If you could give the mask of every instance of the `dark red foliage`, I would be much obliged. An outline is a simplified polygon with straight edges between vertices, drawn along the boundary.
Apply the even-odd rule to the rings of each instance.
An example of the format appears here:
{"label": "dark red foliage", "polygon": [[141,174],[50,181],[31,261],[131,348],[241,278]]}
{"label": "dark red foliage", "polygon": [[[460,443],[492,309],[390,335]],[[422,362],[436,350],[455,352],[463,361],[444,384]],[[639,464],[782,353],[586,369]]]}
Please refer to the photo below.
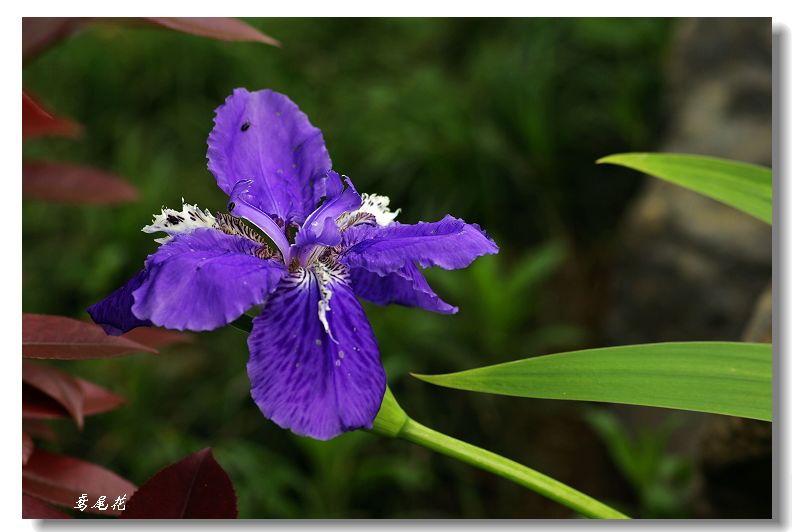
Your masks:
{"label": "dark red foliage", "polygon": [[28,93],[23,90],[22,97],[22,115],[23,119],[22,126],[23,139],[44,136],[61,136],[73,138],[79,136],[81,132],[81,127],[76,123],[69,120],[56,116],[37,101]]}
{"label": "dark red foliage", "polygon": [[23,493],[22,496],[22,517],[25,519],[69,519],[71,517],[51,507],[42,501],[36,498]]}
{"label": "dark red foliage", "polygon": [[89,507],[84,511],[104,515],[118,515],[122,512],[109,508],[104,511],[91,507],[100,496],[106,496],[107,504],[111,505],[116,498],[126,494],[127,500],[136,491],[136,486],[112,472],[98,465],[36,448],[27,463],[22,469],[22,492],[50,503],[69,508],[73,507],[82,493],[88,494]]}
{"label": "dark red foliage", "polygon": [[26,465],[34,449],[34,443],[31,437],[27,433],[23,431],[22,434],[22,465]]}
{"label": "dark red foliage", "polygon": [[138,196],[137,190],[123,179],[113,174],[89,167],[68,164],[37,161],[23,161],[23,198],[60,203],[74,204],[115,205],[137,200]]}
{"label": "dark red foliage", "polygon": [[46,419],[62,417],[66,414],[72,416],[81,428],[84,416],[108,411],[124,403],[124,398],[110,392],[88,381],[74,377],[58,369],[47,366],[24,361],[23,366],[23,417]]}
{"label": "dark red foliage", "polygon": [[211,17],[147,17],[144,19],[153,24],[186,33],[228,41],[253,41],[280,47],[280,42],[256,29],[244,22],[233,18]]}
{"label": "dark red foliage", "polygon": [[163,469],[142,486],[139,489],[129,502],[121,518],[144,519],[232,519],[237,517],[236,497],[233,485],[227,474],[215,460],[210,449],[206,448],[193,454],[182,460]]}
{"label": "dark red foliage", "polygon": [[123,337],[108,336],[99,326],[70,318],[49,315],[23,314],[23,356],[27,358],[60,359],[82,359],[107,358],[134,352],[144,352],[157,353],[156,349],[143,345]]}
{"label": "dark red foliage", "polygon": [[47,49],[89,24],[96,23],[125,24],[123,25],[146,23],[186,33],[227,41],[255,41],[276,46],[281,46],[277,40],[264,34],[246,23],[236,19],[219,17],[208,18],[192,17],[98,18],[60,17],[24,17],[22,21],[23,63],[28,62]]}

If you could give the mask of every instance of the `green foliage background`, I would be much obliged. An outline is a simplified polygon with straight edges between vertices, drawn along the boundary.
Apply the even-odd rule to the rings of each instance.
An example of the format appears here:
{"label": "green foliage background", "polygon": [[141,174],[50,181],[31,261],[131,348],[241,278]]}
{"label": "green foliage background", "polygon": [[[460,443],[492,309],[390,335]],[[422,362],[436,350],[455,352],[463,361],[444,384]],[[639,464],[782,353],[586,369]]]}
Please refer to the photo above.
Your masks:
{"label": "green foliage background", "polygon": [[[23,311],[86,317],[84,309],[135,273],[156,244],[139,230],[162,205],[177,206],[182,198],[216,211],[226,202],[206,168],[205,149],[214,110],[235,87],[270,88],[288,94],[323,131],[336,170],[351,176],[359,190],[389,195],[404,221],[435,220],[449,213],[480,224],[500,243],[501,255],[481,259],[466,271],[428,273],[438,293],[461,310],[457,316],[438,316],[414,309],[367,306],[393,390],[413,418],[530,465],[640,515],[682,515],[677,499],[660,506],[642,502],[645,495],[615,463],[607,462],[603,473],[624,481],[601,482],[587,471],[569,470],[543,434],[560,429],[541,425],[549,412],[585,433],[575,452],[605,455],[608,438],[599,439],[577,410],[550,402],[497,398],[433,388],[412,379],[407,372],[448,372],[552,351],[595,345],[596,330],[568,308],[583,304],[559,287],[558,274],[609,248],[620,214],[640,183],[636,175],[593,164],[607,153],[653,149],[661,133],[663,61],[672,21],[660,19],[456,19],[281,19],[248,21],[283,42],[282,50],[253,43],[226,43],[155,29],[98,25],[47,52],[23,70],[24,85],[60,113],[85,125],[82,141],[47,139],[25,143],[23,156],[89,163],[124,176],[141,190],[141,201],[117,208],[77,207],[28,202],[23,207]],[[338,517],[568,517],[568,511],[506,482],[415,447],[358,432],[324,443],[295,437],[263,419],[248,395],[245,336],[232,329],[196,335],[195,344],[165,350],[161,355],[63,364],[67,369],[128,397],[129,403],[115,412],[88,419],[82,434],[66,421],[59,423],[59,442],[44,445],[101,463],[140,484],[165,465],[209,445],[237,485],[241,517],[271,518]]]}

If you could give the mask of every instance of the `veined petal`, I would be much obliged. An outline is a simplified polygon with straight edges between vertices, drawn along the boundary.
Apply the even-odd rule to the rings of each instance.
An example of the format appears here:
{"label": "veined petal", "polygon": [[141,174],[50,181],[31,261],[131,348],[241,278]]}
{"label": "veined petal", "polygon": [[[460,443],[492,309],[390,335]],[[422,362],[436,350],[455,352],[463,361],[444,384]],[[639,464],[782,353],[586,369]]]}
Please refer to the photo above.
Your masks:
{"label": "veined petal", "polygon": [[134,303],[133,292],[138,289],[148,276],[146,270],[141,270],[126,283],[108,296],[91,306],[87,310],[93,321],[102,327],[106,334],[115,336],[123,334],[137,327],[144,326],[150,326],[153,324],[148,320],[139,319],[132,312],[132,307]]}
{"label": "veined petal", "polygon": [[[336,221],[343,213],[357,210],[361,205],[361,198],[349,178],[345,177],[347,188],[339,191],[336,185],[328,186],[328,194],[324,203],[308,216],[296,236],[295,243],[298,248],[305,248],[318,244],[325,246],[337,246],[341,241],[341,234]],[[331,171],[328,175],[328,183],[341,182],[338,174]]]}
{"label": "veined petal", "polygon": [[[290,429],[297,434],[324,440],[332,438],[345,431],[371,427],[384,395],[386,380],[379,356],[377,343],[364,312],[343,275],[336,271],[323,275],[301,268],[286,278],[268,300],[262,313],[254,319],[252,332],[248,339],[250,354],[248,366],[252,397],[264,415],[282,427]],[[320,319],[320,305],[323,301],[330,304],[324,314],[330,335]]]}
{"label": "veined petal", "polygon": [[312,125],[305,114],[286,96],[270,90],[252,92],[239,88],[215,111],[215,125],[209,136],[207,157],[209,170],[215,175],[218,186],[229,196],[238,180],[253,180],[251,192],[254,207],[286,223],[293,221],[301,223],[314,208],[312,182],[327,173],[331,167],[331,162],[320,130]]}
{"label": "veined petal", "polygon": [[209,330],[222,326],[238,318],[253,305],[262,303],[275,288],[287,270],[282,263],[257,257],[261,245],[239,235],[230,235],[214,229],[197,229],[190,233],[177,235],[147,258],[146,264],[147,276],[133,293],[134,301],[131,312],[141,320],[150,320],[153,324],[173,329],[198,331]]}
{"label": "veined petal", "polygon": [[356,295],[379,305],[385,305],[393,303],[411,307],[419,307],[427,310],[444,314],[453,314],[457,312],[458,308],[447,303],[434,293],[420,270],[412,263],[407,263],[401,269],[383,276],[362,268],[354,268],[350,269],[351,284]]}
{"label": "veined petal", "polygon": [[485,254],[493,254],[498,252],[498,247],[477,224],[466,224],[463,220],[448,215],[438,222],[422,222],[412,225],[406,225],[395,222],[384,227],[367,225],[353,226],[345,232],[342,246],[346,249],[339,258],[341,262],[351,267],[361,267],[381,275],[397,272],[408,263],[416,263],[422,267],[438,266],[445,269],[455,269],[467,267],[475,258]]}

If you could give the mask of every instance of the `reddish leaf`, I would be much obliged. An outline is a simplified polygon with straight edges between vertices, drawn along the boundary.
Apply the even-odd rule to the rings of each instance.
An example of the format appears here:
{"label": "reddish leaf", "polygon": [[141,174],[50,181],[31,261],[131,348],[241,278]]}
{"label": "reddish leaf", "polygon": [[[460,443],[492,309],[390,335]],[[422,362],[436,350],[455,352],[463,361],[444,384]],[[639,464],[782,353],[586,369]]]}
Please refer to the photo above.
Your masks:
{"label": "reddish leaf", "polygon": [[[74,507],[81,494],[88,494],[88,507],[85,512],[109,515],[118,515],[122,512],[110,508],[115,499],[126,494],[128,499],[136,489],[135,485],[99,465],[42,450],[37,448],[26,465],[22,469],[22,492],[53,504],[70,508]],[[107,510],[103,511],[91,507],[100,496],[106,496]]]}
{"label": "reddish leaf", "polygon": [[[60,403],[33,387],[23,383],[23,396],[22,413],[24,421],[33,423],[37,420],[53,419],[66,417],[70,415]],[[84,395],[83,412],[84,416],[99,414],[113,409],[125,402],[124,398],[113,394],[85,380],[75,378],[80,385]],[[49,426],[41,424],[36,426],[34,430],[38,430],[37,436],[50,439],[54,436]],[[49,432],[44,431],[49,428]]]}
{"label": "reddish leaf", "polygon": [[206,448],[193,454],[182,460],[163,469],[142,486],[130,500],[121,518],[146,519],[229,519],[237,517],[237,504],[233,485],[227,474],[215,460],[210,449]]}
{"label": "reddish leaf", "polygon": [[[30,436],[42,439],[51,440],[55,439],[55,433],[50,424],[44,421],[33,419],[23,419],[22,426],[23,431],[29,434]],[[23,409],[24,411],[24,404]]]}
{"label": "reddish leaf", "polygon": [[23,383],[22,392],[22,415],[24,420],[36,420],[69,417],[69,414],[60,403],[45,394],[39,390],[27,384]]}
{"label": "reddish leaf", "polygon": [[78,137],[81,133],[81,127],[76,123],[64,118],[58,117],[46,109],[29,94],[23,90],[22,97],[22,113],[23,121],[22,125],[23,139],[42,136],[61,136],[73,138]]}
{"label": "reddish leaf", "polygon": [[23,314],[23,357],[49,359],[85,359],[113,357],[132,352],[146,352],[157,353],[156,349],[134,342],[126,338],[107,335],[99,326],[70,318],[59,316],[32,314]]}
{"label": "reddish leaf", "polygon": [[71,17],[67,18],[49,17],[22,17],[22,45],[23,63],[27,62],[51,46],[75,32],[85,23],[85,19]]}
{"label": "reddish leaf", "polygon": [[23,161],[23,198],[61,203],[76,204],[112,205],[135,201],[138,197],[138,191],[123,179],[114,175],[94,168],[60,163]]}
{"label": "reddish leaf", "polygon": [[23,493],[22,496],[22,519],[70,519],[71,517],[51,507],[42,501],[36,498]]}
{"label": "reddish leaf", "polygon": [[144,327],[139,327],[121,336],[133,341],[156,349],[167,346],[180,343],[190,343],[194,340],[191,335],[184,333],[160,328]]}
{"label": "reddish leaf", "polygon": [[83,425],[83,394],[79,384],[73,376],[52,367],[31,363],[24,361],[22,371],[22,382],[39,390],[56,401],[73,417],[81,429]]}
{"label": "reddish leaf", "polygon": [[245,22],[233,18],[211,17],[145,17],[145,20],[153,24],[186,33],[228,41],[253,41],[276,46],[281,46],[280,42],[256,29]]}
{"label": "reddish leaf", "polygon": [[22,434],[22,465],[26,465],[34,449],[34,443],[31,437],[27,433],[23,431]]}
{"label": "reddish leaf", "polygon": [[276,46],[281,46],[277,40],[262,33],[246,23],[232,18],[193,18],[177,17],[165,18],[147,17],[138,19],[132,18],[85,18],[23,17],[23,63],[27,62],[58,42],[74,33],[87,24],[98,22],[117,24],[128,24],[143,21],[150,24],[186,33],[228,41],[255,41]]}
{"label": "reddish leaf", "polygon": [[[23,362],[23,417],[30,417],[42,419],[58,418],[68,414],[74,418],[80,428],[83,424],[83,416],[96,414],[111,410],[126,401],[122,398],[91,382],[72,376],[53,367]],[[36,392],[42,392],[44,396]]]}
{"label": "reddish leaf", "polygon": [[83,396],[83,411],[86,416],[102,413],[113,409],[127,402],[124,398],[109,391],[89,381],[78,378],[75,378],[80,386]]}

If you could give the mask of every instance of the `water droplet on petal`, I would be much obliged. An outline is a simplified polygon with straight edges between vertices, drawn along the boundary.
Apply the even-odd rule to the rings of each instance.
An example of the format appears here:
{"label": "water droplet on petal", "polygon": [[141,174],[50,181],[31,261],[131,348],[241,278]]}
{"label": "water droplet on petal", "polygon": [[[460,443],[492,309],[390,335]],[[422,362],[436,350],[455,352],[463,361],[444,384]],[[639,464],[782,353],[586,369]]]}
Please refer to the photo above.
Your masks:
{"label": "water droplet on petal", "polygon": [[322,343],[321,339],[317,338],[316,340],[315,338],[315,342],[317,346],[321,346],[322,344]]}
{"label": "water droplet on petal", "polygon": [[342,351],[339,351],[338,354],[339,358],[343,359],[345,355],[346,354]]}
{"label": "water droplet on petal", "polygon": [[338,359],[335,362],[336,367],[341,365],[341,361],[342,360]]}

